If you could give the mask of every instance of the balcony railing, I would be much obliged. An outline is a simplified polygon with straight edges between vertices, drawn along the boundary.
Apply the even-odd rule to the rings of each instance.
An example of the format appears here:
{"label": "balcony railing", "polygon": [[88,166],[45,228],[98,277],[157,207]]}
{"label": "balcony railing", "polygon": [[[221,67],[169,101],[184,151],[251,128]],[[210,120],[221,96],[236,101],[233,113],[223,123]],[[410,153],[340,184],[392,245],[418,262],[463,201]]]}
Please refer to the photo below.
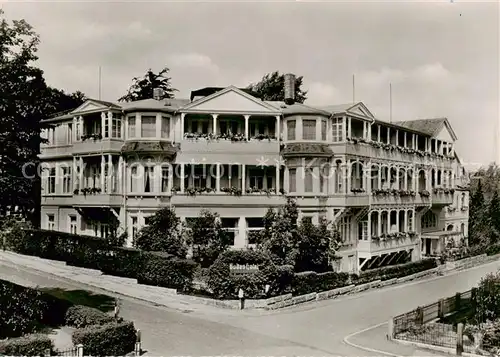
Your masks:
{"label": "balcony railing", "polygon": [[400,250],[402,248],[417,245],[419,241],[417,233],[413,232],[397,232],[395,233],[382,235],[381,237],[374,236],[367,240],[360,240],[358,243],[358,252],[366,256],[375,253],[388,253],[394,251]]}

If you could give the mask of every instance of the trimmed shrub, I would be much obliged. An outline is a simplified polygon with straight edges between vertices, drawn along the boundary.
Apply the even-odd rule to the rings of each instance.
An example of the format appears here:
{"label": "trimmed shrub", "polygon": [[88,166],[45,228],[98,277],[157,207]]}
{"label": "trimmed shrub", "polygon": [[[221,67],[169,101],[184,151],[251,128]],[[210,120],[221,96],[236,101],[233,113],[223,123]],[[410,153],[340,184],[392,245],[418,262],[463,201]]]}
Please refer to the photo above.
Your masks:
{"label": "trimmed shrub", "polygon": [[394,278],[398,278],[418,273],[423,271],[432,269],[437,267],[437,261],[434,259],[426,259],[418,261],[399,265],[390,266],[374,269],[361,272],[359,276],[353,275],[353,282],[357,285],[366,283],[377,280],[389,280]]}
{"label": "trimmed shrub", "polygon": [[67,325],[79,328],[85,327],[91,325],[102,325],[116,321],[113,317],[97,309],[90,307],[80,305],[76,305],[69,308],[66,313],[65,317],[65,321],[66,325]]}
{"label": "trimmed shrub", "polygon": [[47,350],[53,352],[53,344],[50,338],[46,335],[27,335],[25,336],[11,339],[3,341],[0,341],[0,354],[3,354],[7,356],[45,356]]}
{"label": "trimmed shrub", "polygon": [[102,272],[105,274],[116,276],[136,279],[138,272],[142,270],[142,265],[143,261],[141,251],[137,249],[121,247],[115,247],[110,249],[108,253],[103,256],[100,267]]}
{"label": "trimmed shrub", "polygon": [[182,259],[177,258],[167,253],[161,252],[147,252],[142,254],[143,262],[142,269],[138,272],[137,279],[138,283],[176,289],[182,291],[190,289],[192,284],[195,271],[197,267],[196,263],[190,260]]}
{"label": "trimmed shrub", "polygon": [[44,315],[48,308],[40,298],[41,292],[15,284],[6,281],[0,280],[0,338],[7,337],[17,337],[27,333],[33,332],[39,327]]}
{"label": "trimmed shrub", "polygon": [[[277,282],[281,279],[286,280],[286,275],[289,270],[285,268],[280,273],[276,267],[272,262],[269,256],[262,252],[250,250],[231,250],[222,253],[209,269],[207,283],[216,298],[225,299],[233,299],[238,297],[238,291],[241,287],[245,293],[245,297],[249,299],[255,299],[279,294],[281,287]],[[259,269],[257,272],[253,272],[237,274],[231,274],[230,268],[230,264],[247,265],[257,265]],[[271,288],[268,295],[265,294],[265,284],[269,284]]]}
{"label": "trimmed shrub", "polygon": [[297,273],[293,276],[292,287],[292,295],[301,295],[316,292],[326,291],[346,286],[349,284],[350,279],[350,275],[347,273],[327,272],[323,273],[309,272],[300,272],[302,273]]}
{"label": "trimmed shrub", "polygon": [[486,249],[485,253],[489,256],[500,254],[500,244],[494,244],[496,245],[491,245]]}
{"label": "trimmed shrub", "polygon": [[100,326],[91,326],[74,331],[72,337],[72,341],[74,345],[83,344],[85,354],[91,356],[122,356],[134,350],[136,339],[136,330],[132,322],[123,322],[121,323],[112,323]]}

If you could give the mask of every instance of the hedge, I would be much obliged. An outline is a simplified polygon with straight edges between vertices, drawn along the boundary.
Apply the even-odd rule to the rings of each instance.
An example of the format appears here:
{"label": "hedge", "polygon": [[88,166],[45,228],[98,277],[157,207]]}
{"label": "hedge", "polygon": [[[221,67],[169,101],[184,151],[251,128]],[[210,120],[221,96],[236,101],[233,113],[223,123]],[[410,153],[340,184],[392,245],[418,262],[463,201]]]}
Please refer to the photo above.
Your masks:
{"label": "hedge", "polygon": [[419,261],[398,265],[391,266],[374,269],[361,272],[359,276],[353,275],[353,283],[359,285],[357,284],[362,284],[377,280],[382,280],[382,281],[406,276],[435,268],[437,267],[437,261],[434,259],[425,259]]}
{"label": "hedge", "polygon": [[[209,269],[207,283],[208,287],[212,290],[214,297],[221,299],[233,299],[238,297],[238,292],[241,287],[244,290],[246,298],[252,299],[263,298],[267,296],[279,295],[284,289],[283,284],[290,272],[288,268],[277,269],[268,256],[262,252],[250,250],[229,250],[220,254],[218,258]],[[230,264],[249,265],[257,265],[259,270],[255,272],[251,272],[243,274],[231,274],[230,269]],[[266,296],[265,287],[268,283],[270,286],[270,290]]]}
{"label": "hedge", "polygon": [[0,354],[3,354],[7,356],[45,356],[47,350],[53,352],[53,344],[50,338],[46,335],[27,335],[25,336],[11,339],[3,341],[0,341]]}
{"label": "hedge", "polygon": [[0,338],[9,337],[17,337],[27,333],[34,332],[39,327],[47,308],[43,301],[40,298],[41,293],[33,289],[28,288],[6,281],[0,280]]}
{"label": "hedge", "polygon": [[74,345],[83,344],[85,354],[91,356],[122,356],[134,350],[137,333],[135,328],[132,322],[122,322],[120,323],[112,323],[100,326],[91,326],[74,331],[72,335],[72,341]]}
{"label": "hedge", "polygon": [[145,252],[142,254],[143,264],[137,276],[137,283],[176,289],[182,291],[190,289],[192,284],[195,271],[197,267],[196,263],[190,260],[180,259],[163,252]]}
{"label": "hedge", "polygon": [[100,267],[102,272],[105,274],[129,278],[137,278],[138,272],[142,270],[142,258],[141,251],[133,248],[117,247],[112,247],[107,254],[103,256]]}
{"label": "hedge", "polygon": [[309,272],[301,272],[294,275],[292,282],[292,295],[302,295],[314,292],[319,292],[331,290],[349,285],[350,279],[350,274],[341,272],[327,272],[323,273]]}
{"label": "hedge", "polygon": [[500,254],[500,244],[494,244],[496,245],[491,245],[486,249],[485,253],[489,256]]}
{"label": "hedge", "polygon": [[69,326],[80,328],[85,327],[92,325],[102,325],[116,321],[113,317],[95,308],[79,305],[76,306],[73,306],[67,310],[65,317],[65,324]]}

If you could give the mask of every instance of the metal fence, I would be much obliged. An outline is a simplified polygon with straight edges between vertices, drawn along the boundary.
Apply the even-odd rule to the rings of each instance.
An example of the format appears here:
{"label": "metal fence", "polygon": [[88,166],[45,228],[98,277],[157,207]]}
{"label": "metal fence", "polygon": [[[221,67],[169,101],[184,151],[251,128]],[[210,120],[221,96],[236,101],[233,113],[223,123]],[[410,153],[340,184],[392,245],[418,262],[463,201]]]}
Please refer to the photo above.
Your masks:
{"label": "metal fence", "polygon": [[56,351],[57,356],[79,357],[81,357],[83,356],[83,346],[81,345],[80,345],[64,350],[60,350]]}

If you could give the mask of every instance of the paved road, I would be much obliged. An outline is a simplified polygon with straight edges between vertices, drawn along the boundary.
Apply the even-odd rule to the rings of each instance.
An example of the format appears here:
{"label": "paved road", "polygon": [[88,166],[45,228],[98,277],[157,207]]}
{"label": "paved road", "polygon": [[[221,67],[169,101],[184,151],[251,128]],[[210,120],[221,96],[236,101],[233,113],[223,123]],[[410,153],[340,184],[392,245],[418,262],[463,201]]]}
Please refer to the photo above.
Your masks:
{"label": "paved road", "polygon": [[[370,353],[348,345],[343,342],[345,337],[372,326],[385,322],[391,317],[410,310],[418,306],[433,302],[442,297],[452,296],[458,291],[464,291],[476,285],[482,276],[489,272],[496,271],[500,266],[500,261],[481,267],[426,281],[367,292],[356,296],[322,302],[255,316],[237,316],[185,313],[163,307],[158,307],[131,299],[122,299],[122,314],[124,318],[135,322],[137,327],[144,331],[143,344],[149,355],[189,355],[193,356],[210,355],[228,355],[251,356],[264,355],[311,356],[340,355],[344,356],[381,355],[381,353]],[[349,341],[359,345],[401,356],[431,356],[432,354],[418,351],[413,348],[387,342],[384,337],[385,326],[382,326],[351,337]],[[48,286],[57,286],[65,288],[79,288],[76,284],[65,282],[61,280],[12,268],[6,265],[0,265],[0,278],[31,285]],[[98,289],[91,289],[101,293]]]}

